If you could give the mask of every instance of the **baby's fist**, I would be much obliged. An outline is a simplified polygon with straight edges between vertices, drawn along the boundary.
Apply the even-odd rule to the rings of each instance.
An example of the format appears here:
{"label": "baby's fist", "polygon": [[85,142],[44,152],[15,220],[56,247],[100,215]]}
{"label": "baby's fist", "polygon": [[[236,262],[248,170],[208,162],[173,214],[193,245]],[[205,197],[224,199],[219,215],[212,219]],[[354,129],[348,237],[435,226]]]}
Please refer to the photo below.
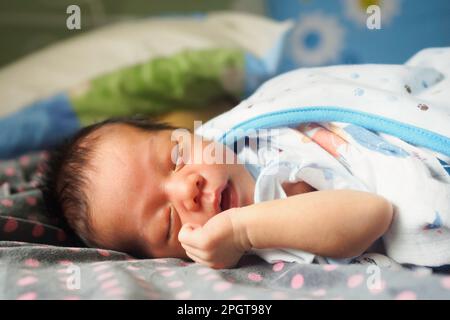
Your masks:
{"label": "baby's fist", "polygon": [[234,225],[230,215],[234,212],[234,208],[218,214],[210,219],[205,225],[201,226],[188,223],[184,224],[179,233],[178,238],[186,253],[190,258],[196,262],[201,263],[215,269],[228,268],[235,266],[248,248],[246,242],[242,240],[242,236],[240,230]]}

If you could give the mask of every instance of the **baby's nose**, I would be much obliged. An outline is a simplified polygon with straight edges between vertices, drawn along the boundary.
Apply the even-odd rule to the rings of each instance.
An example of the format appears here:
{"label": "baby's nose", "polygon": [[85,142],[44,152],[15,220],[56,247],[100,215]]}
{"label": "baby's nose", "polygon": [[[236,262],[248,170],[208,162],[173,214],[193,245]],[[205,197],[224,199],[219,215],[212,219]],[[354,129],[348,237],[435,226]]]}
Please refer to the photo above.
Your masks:
{"label": "baby's nose", "polygon": [[201,202],[203,181],[204,179],[199,175],[191,175],[179,183],[178,187],[176,192],[180,201],[184,204],[185,209],[188,211],[198,211],[201,207],[202,203]]}

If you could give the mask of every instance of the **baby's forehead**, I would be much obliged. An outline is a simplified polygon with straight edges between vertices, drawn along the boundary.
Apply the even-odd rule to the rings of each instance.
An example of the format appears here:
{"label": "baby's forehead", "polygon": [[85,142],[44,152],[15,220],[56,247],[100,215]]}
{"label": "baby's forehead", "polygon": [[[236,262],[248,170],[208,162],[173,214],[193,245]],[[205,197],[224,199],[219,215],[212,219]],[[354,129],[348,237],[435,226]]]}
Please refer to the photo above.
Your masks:
{"label": "baby's forehead", "polygon": [[171,130],[147,130],[126,124],[112,124],[107,126],[103,127],[92,133],[92,138],[96,142],[91,146],[93,150],[91,161],[92,167],[98,171],[104,171],[100,168],[105,165],[114,162],[116,167],[121,168],[117,164],[117,162],[129,165],[137,158],[143,156],[147,148],[153,149],[156,152],[147,152],[151,158],[158,157],[162,149],[170,143],[171,135]]}
{"label": "baby's forehead", "polygon": [[126,124],[113,124],[100,128],[92,133],[92,137],[98,142],[98,148],[110,148],[114,146],[122,146],[120,145],[128,146],[132,143],[136,143],[140,140],[145,139],[151,137],[154,141],[165,138],[165,135],[162,134],[162,130],[147,130],[140,128],[134,127],[130,125]]}
{"label": "baby's forehead", "polygon": [[90,185],[88,191],[93,212],[95,229],[105,238],[118,243],[118,239],[111,240],[111,234],[115,234],[119,229],[123,236],[133,237],[135,232],[124,233],[123,229],[132,230],[137,226],[131,225],[135,219],[128,219],[130,212],[141,212],[139,205],[143,198],[139,190],[144,190],[145,177],[151,173],[152,181],[156,181],[158,175],[154,175],[153,170],[161,165],[161,158],[166,158],[165,151],[171,149],[165,147],[171,141],[171,130],[165,130],[153,131],[135,128],[127,125],[115,125],[97,132],[99,138],[92,162],[92,169],[88,175]]}
{"label": "baby's forehead", "polygon": [[[86,175],[89,182],[88,190],[88,196],[93,215],[95,229],[101,234],[106,234],[104,229],[114,230],[122,228],[115,225],[116,220],[121,216],[121,212],[126,210],[123,204],[129,202],[132,194],[128,191],[139,189],[138,184],[142,175],[141,172],[142,143],[145,141],[141,139],[145,135],[151,135],[157,132],[144,132],[136,129],[131,126],[119,125],[112,125],[108,128],[100,128],[96,134],[98,139],[93,147],[95,148]],[[122,221],[119,225],[123,226],[123,219],[118,219]],[[139,199],[132,199],[135,204]],[[110,238],[105,235],[104,238]]]}
{"label": "baby's forehead", "polygon": [[118,123],[114,124],[109,124],[98,129],[91,134],[98,137],[107,139],[107,138],[111,139],[116,138],[116,139],[120,138],[129,137],[137,135],[147,134],[155,134],[158,132],[154,131],[145,130],[141,128],[135,127],[131,125],[122,123]]}

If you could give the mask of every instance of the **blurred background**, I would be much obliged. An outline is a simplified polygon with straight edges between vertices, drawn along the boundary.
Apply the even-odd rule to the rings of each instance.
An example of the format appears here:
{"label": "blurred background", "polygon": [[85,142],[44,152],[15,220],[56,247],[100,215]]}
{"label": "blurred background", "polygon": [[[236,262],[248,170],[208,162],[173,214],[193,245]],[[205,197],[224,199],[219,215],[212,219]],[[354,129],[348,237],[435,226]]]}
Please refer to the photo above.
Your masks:
{"label": "blurred background", "polygon": [[[228,10],[251,13],[266,16],[277,20],[296,19],[296,24],[287,46],[284,58],[290,60],[283,68],[294,67],[298,65],[342,63],[402,63],[419,49],[426,47],[448,45],[450,41],[450,2],[445,0],[384,0],[229,0],[208,1],[204,0],[173,0],[163,1],[131,0],[125,1],[111,0],[0,0],[0,66],[7,64],[22,56],[55,42],[112,23],[132,19],[166,15],[197,15],[219,10]],[[82,29],[74,32],[64,27],[67,18],[66,9],[70,4],[78,4],[82,13]],[[375,32],[366,28],[366,8],[371,5],[379,5],[382,11],[382,29]],[[319,57],[311,61],[301,55],[309,51],[315,52]],[[333,45],[326,42],[333,40]]]}
{"label": "blurred background", "polygon": [[[423,48],[448,46],[450,42],[450,1],[446,0],[229,0],[216,1],[184,0],[153,1],[143,0],[0,0],[0,158],[11,158],[29,151],[51,148],[84,126],[111,116],[125,116],[138,113],[165,120],[175,125],[193,128],[193,120],[206,120],[229,109],[254,91],[262,82],[278,74],[295,68],[339,64],[382,63],[400,64]],[[375,4],[380,10],[380,29],[369,29],[366,23],[369,16],[366,9]],[[74,22],[73,12],[66,12],[70,5],[78,5],[80,29],[68,29],[67,20]]]}
{"label": "blurred background", "polygon": [[[209,1],[199,0],[99,0],[0,0],[0,37],[1,41],[0,66],[4,65],[20,57],[57,41],[77,35],[111,23],[155,16],[188,15],[201,15],[212,11],[223,10],[230,10],[248,12],[262,15],[266,14],[266,6],[263,0],[246,0],[242,1],[230,0]],[[82,13],[82,29],[75,32],[66,28],[66,8],[73,4],[79,5]]]}

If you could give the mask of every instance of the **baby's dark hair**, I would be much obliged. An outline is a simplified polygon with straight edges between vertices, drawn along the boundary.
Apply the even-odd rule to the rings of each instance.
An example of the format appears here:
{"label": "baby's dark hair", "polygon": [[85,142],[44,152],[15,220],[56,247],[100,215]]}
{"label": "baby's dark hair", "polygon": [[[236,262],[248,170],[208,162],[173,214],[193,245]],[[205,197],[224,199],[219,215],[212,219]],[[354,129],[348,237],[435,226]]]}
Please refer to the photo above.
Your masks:
{"label": "baby's dark hair", "polygon": [[178,128],[164,122],[160,122],[141,116],[134,116],[132,117],[121,117],[111,118],[91,125],[83,128],[72,137],[51,152],[50,157],[46,164],[46,168],[43,180],[43,195],[46,206],[50,214],[61,217],[67,227],[73,231],[86,245],[94,247],[101,247],[92,230],[92,219],[86,191],[90,182],[87,177],[88,170],[91,166],[91,160],[94,154],[96,146],[100,137],[92,134],[103,128],[113,125],[127,125],[142,130],[152,132],[164,130],[172,130]]}

